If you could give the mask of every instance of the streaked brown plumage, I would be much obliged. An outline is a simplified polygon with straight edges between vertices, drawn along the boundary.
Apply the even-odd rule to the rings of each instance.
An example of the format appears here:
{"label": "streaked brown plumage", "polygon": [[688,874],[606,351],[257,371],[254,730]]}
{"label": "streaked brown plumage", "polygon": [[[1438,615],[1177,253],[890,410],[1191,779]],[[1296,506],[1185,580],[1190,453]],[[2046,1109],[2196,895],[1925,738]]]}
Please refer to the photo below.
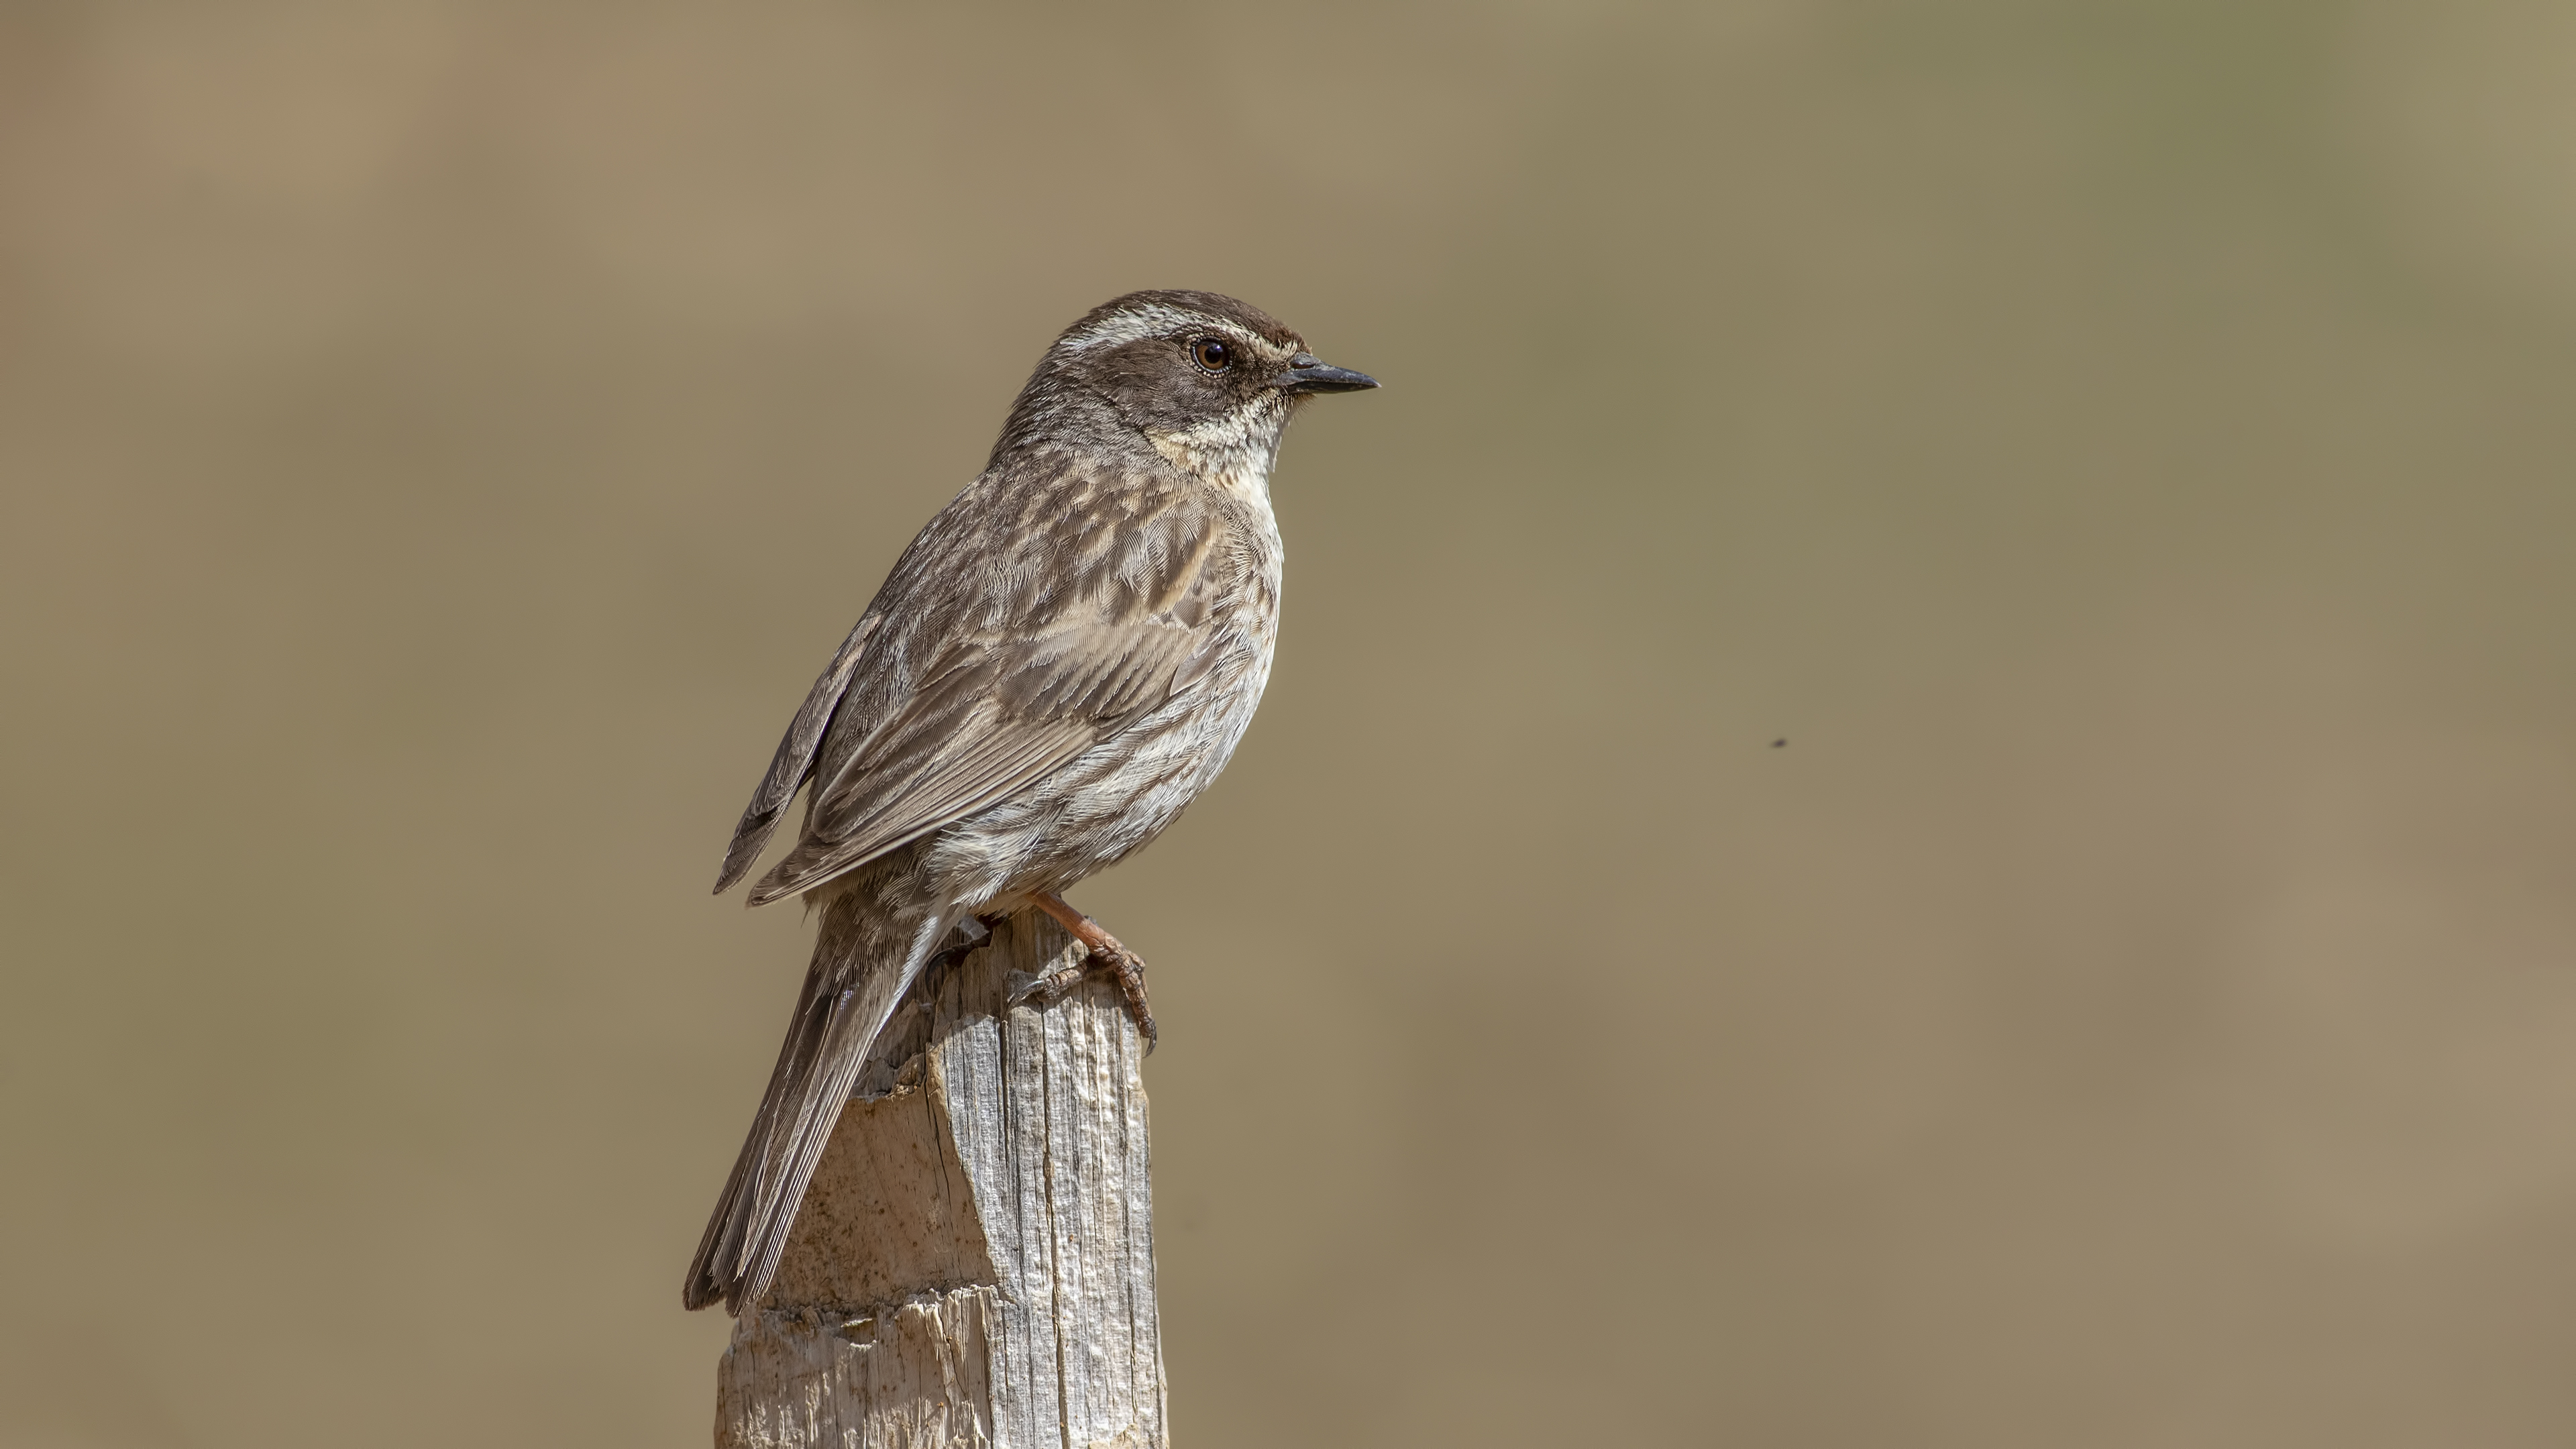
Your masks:
{"label": "streaked brown plumage", "polygon": [[751,890],[754,905],[810,892],[822,908],[814,956],[765,1098],[689,1272],[683,1300],[693,1310],[720,1299],[735,1313],[764,1294],[816,1162],[886,1019],[927,962],[971,916],[1035,905],[1059,916],[1119,976],[1150,1039],[1138,961],[1061,900],[1061,891],[1150,842],[1225,765],[1256,707],[1268,674],[1279,606],[1281,552],[1266,485],[1283,428],[1302,397],[1377,385],[1306,355],[1299,337],[1254,307],[1213,293],[1137,292],[1097,308],[1055,341],[1020,394],[985,470],[915,538],[795,716],[727,851],[717,891],[745,875],[801,785],[813,785],[798,843]]}

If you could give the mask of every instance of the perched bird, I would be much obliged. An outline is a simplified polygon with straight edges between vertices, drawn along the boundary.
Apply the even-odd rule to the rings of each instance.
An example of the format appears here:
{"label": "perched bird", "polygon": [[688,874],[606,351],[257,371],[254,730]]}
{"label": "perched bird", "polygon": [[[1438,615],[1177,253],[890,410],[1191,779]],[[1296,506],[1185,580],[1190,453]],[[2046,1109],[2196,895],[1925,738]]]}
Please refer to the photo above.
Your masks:
{"label": "perched bird", "polygon": [[1305,397],[1377,387],[1369,376],[1321,363],[1287,327],[1245,302],[1201,291],[1151,291],[1116,298],[1074,323],[1047,351],[1017,398],[983,472],[931,520],[901,557],[792,720],[729,845],[715,890],[721,894],[749,870],[800,786],[812,784],[798,843],[749,892],[753,906],[811,892],[821,915],[813,957],[765,1096],[688,1272],[683,1301],[692,1310],[720,1300],[735,1314],[763,1297],[832,1128],[892,1011],[951,935],[981,916],[1036,906],[1060,921],[1118,981],[1147,1041],[1155,1037],[1139,959],[1062,899],[1062,891],[1153,841],[1222,770],[1253,715],[1271,667],[1283,556],[1266,484],[1286,424]]}

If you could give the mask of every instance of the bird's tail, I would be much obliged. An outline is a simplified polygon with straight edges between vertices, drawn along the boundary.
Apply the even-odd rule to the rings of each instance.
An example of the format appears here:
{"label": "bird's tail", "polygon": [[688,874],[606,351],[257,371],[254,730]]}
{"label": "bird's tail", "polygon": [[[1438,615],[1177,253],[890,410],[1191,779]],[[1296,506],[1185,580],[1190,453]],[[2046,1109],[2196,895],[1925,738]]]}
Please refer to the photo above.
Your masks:
{"label": "bird's tail", "polygon": [[763,1102],[709,1223],[683,1288],[683,1302],[692,1311],[722,1299],[731,1314],[758,1303],[769,1287],[805,1192],[844,1105],[896,1003],[920,972],[949,926],[911,868],[908,850],[859,871],[825,906],[809,970]]}

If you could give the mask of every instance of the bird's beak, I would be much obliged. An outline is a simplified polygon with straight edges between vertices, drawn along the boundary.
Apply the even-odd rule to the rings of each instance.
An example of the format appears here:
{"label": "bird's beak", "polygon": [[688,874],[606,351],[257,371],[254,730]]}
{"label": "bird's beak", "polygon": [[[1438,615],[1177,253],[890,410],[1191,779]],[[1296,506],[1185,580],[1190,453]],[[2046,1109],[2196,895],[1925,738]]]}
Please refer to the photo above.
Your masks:
{"label": "bird's beak", "polygon": [[1362,373],[1324,364],[1311,354],[1299,353],[1290,359],[1291,367],[1279,376],[1277,385],[1283,394],[1294,395],[1334,393],[1373,389],[1381,385],[1376,380]]}

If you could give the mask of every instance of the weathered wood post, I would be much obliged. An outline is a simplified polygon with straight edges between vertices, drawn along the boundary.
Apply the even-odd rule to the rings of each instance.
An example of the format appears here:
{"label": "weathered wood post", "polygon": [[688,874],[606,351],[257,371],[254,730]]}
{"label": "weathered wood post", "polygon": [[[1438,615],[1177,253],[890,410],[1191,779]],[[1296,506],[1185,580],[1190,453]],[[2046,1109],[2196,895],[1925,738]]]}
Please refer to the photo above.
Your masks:
{"label": "weathered wood post", "polygon": [[1053,921],[1033,912],[1011,919],[984,945],[915,990],[839,1122],[805,1199],[768,1299],[742,1312],[719,1370],[718,1449],[983,1449],[1161,1449],[1167,1442],[1152,1241],[1146,1101],[1138,1072],[1144,1045],[1113,984],[1093,976],[1050,1007],[1011,999],[1030,979],[1080,958],[1081,948]]}

